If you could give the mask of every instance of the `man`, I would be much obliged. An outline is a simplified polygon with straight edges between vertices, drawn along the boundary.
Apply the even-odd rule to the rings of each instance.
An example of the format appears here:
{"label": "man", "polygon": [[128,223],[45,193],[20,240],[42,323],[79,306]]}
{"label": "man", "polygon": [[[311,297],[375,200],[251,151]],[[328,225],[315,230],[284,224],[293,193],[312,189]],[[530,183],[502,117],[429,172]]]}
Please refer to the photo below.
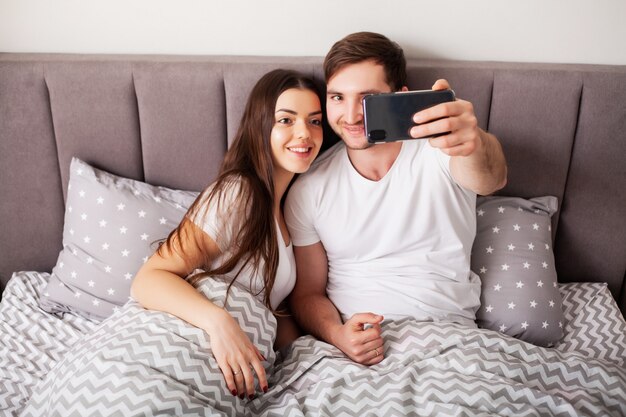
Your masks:
{"label": "man", "polygon": [[[495,137],[479,129],[471,103],[461,100],[440,104],[415,114],[411,136],[417,138],[445,132],[451,133],[435,138],[370,145],[364,133],[362,99],[364,95],[406,90],[406,63],[402,48],[382,35],[363,32],[350,35],[336,43],[325,58],[324,68],[327,85],[327,115],[329,124],[342,140],[318,159],[310,171],[300,177],[293,186],[286,201],[285,214],[292,237],[297,266],[297,284],[291,295],[291,308],[301,327],[318,338],[334,345],[356,362],[370,366],[383,360],[384,354],[380,323],[384,319],[414,318],[418,320],[451,321],[474,326],[475,312],[479,306],[480,280],[470,269],[470,253],[476,229],[475,208],[476,194],[490,194],[506,184],[506,165],[500,144]],[[433,90],[450,88],[446,80],[437,80]]]}

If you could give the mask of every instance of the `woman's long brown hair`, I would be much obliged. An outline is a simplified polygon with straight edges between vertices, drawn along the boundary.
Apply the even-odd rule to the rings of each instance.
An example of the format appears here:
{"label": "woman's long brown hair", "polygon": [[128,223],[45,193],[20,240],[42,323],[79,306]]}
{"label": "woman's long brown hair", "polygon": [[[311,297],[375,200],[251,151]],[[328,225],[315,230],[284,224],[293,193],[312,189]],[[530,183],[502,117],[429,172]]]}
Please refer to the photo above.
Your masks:
{"label": "woman's long brown hair", "polygon": [[[216,180],[202,192],[190,207],[178,227],[172,231],[166,240],[156,251],[162,256],[164,245],[170,253],[174,249],[185,259],[185,253],[180,241],[191,242],[203,253],[207,253],[201,238],[188,232],[190,227],[183,227],[187,218],[197,224],[203,224],[204,220],[196,218],[199,214],[206,213],[205,204],[216,205],[215,213],[240,213],[244,218],[240,223],[242,227],[232,238],[233,247],[228,250],[232,255],[225,259],[221,265],[211,268],[210,259],[205,258],[204,273],[190,277],[189,281],[193,284],[206,276],[219,276],[231,272],[241,260],[242,265],[229,285],[229,289],[247,265],[251,265],[254,273],[258,273],[260,266],[263,278],[264,304],[274,312],[270,302],[270,295],[274,285],[278,264],[278,233],[274,217],[274,207],[275,193],[273,179],[274,171],[270,140],[271,131],[275,123],[275,108],[278,97],[285,91],[293,88],[313,91],[320,98],[320,93],[314,81],[310,78],[291,70],[277,69],[266,74],[256,83],[249,96],[239,128],[232,144],[226,153]],[[222,207],[226,195],[238,190],[234,207]]]}

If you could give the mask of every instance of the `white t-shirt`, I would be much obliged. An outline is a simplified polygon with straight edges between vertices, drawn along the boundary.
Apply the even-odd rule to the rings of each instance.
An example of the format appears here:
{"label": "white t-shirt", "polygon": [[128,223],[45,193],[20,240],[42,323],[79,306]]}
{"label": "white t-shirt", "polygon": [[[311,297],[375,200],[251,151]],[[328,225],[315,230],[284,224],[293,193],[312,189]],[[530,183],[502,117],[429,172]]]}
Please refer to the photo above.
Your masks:
{"label": "white t-shirt", "polygon": [[[212,268],[219,266],[234,253],[233,248],[234,244],[233,240],[237,235],[245,218],[242,209],[237,210],[236,200],[241,188],[241,181],[232,181],[225,187],[222,201],[218,204],[214,201],[208,202],[206,198],[198,210],[198,215],[193,217],[193,221],[213,239],[223,254],[213,261]],[[292,244],[286,245],[281,233],[278,223],[275,218],[278,243],[279,260],[273,289],[270,295],[270,302],[273,308],[277,307],[292,290],[295,284],[296,270]],[[258,294],[259,299],[263,301],[263,279],[262,275],[263,265],[259,265],[256,274],[251,265],[247,265],[238,277],[237,282],[252,290],[252,294]],[[218,278],[228,282],[232,281],[243,263],[241,260],[232,271]]]}
{"label": "white t-shirt", "polygon": [[343,141],[337,144],[316,161],[310,170],[299,177],[290,190],[285,207],[285,216],[294,246],[307,246],[321,241],[328,257],[328,271],[327,294],[345,320],[358,312],[371,312],[384,315],[387,320],[409,316],[421,320],[449,320],[474,326],[475,313],[480,303],[480,278],[470,271],[470,253],[476,231],[475,207],[476,194],[456,184],[449,171],[449,156],[434,148],[425,140],[403,141],[400,153],[388,173],[380,181],[371,181],[360,175],[351,164]]}

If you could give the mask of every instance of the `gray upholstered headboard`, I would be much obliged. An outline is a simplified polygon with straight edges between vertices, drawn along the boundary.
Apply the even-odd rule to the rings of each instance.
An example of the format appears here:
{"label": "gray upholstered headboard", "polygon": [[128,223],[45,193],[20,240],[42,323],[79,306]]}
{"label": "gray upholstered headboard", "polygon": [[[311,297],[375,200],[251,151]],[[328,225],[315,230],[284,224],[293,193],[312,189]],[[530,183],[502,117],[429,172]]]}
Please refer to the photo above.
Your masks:
{"label": "gray upholstered headboard", "polygon": [[[239,120],[248,91],[261,74],[275,67],[293,67],[322,79],[321,57],[131,56],[0,54],[0,282],[3,286],[15,270],[51,271],[61,247],[65,196],[70,158],[74,155],[102,169],[121,175],[175,188],[199,190],[213,178]],[[428,89],[437,78],[448,78],[459,97],[472,101],[481,126],[500,137],[509,163],[509,184],[500,194],[524,197],[555,195],[562,205],[554,220],[556,266],[560,281],[606,281],[624,312],[626,308],[626,161],[626,66],[602,66],[411,60],[409,64],[409,88]]]}

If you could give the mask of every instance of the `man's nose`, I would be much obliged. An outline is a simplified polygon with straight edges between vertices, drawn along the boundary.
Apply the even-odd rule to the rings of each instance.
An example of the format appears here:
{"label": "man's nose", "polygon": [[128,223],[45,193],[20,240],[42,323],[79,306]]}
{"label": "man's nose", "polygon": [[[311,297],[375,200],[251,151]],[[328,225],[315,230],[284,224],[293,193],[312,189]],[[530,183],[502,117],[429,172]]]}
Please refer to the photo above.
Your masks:
{"label": "man's nose", "polygon": [[363,114],[363,107],[361,101],[356,99],[350,101],[347,106],[346,112],[346,116],[345,121],[349,124],[358,124],[362,122]]}

